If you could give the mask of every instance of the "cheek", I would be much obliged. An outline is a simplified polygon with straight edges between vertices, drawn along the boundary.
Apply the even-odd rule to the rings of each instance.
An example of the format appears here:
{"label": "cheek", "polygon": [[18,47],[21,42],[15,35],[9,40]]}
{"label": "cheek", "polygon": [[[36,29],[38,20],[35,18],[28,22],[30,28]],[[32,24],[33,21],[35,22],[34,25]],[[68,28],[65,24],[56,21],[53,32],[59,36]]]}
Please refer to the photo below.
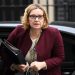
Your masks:
{"label": "cheek", "polygon": [[32,24],[32,22],[33,21],[29,20],[29,24]]}
{"label": "cheek", "polygon": [[42,20],[41,23],[42,26],[44,24],[44,20]]}

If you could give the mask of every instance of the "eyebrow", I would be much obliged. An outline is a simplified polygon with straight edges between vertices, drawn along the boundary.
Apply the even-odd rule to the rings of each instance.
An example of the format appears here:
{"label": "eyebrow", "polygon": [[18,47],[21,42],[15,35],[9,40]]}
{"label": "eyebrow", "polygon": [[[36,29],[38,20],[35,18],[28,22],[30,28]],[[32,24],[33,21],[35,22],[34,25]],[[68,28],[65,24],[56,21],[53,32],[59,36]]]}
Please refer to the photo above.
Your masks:
{"label": "eyebrow", "polygon": [[28,14],[30,15],[34,15],[38,16],[39,15],[44,15],[42,14]]}

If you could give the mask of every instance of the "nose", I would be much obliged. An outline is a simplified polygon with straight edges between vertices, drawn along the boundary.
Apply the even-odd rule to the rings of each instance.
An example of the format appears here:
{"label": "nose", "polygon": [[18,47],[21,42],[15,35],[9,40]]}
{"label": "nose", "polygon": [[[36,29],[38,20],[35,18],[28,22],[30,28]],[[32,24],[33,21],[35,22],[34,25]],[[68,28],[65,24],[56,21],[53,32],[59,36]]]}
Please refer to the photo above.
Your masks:
{"label": "nose", "polygon": [[35,21],[38,21],[39,20],[37,16],[35,19]]}

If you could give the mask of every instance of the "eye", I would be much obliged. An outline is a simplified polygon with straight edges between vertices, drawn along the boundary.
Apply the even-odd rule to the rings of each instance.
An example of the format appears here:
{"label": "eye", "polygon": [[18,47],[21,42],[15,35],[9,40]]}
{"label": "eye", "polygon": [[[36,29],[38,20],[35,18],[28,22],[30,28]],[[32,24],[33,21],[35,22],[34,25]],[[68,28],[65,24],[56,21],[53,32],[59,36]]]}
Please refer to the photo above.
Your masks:
{"label": "eye", "polygon": [[43,17],[43,15],[39,15],[36,17],[41,18]]}
{"label": "eye", "polygon": [[39,18],[37,19],[42,19],[43,17],[43,15],[29,15],[30,18],[34,19]]}

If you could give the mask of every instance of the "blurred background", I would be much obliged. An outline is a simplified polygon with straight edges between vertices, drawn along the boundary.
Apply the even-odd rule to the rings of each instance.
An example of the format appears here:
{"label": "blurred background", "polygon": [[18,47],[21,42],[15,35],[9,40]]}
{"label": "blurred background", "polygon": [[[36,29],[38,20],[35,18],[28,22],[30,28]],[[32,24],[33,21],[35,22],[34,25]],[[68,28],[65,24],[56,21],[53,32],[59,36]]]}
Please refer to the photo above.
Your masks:
{"label": "blurred background", "polygon": [[75,0],[17,0],[19,1],[15,0],[0,0],[0,22],[7,21],[20,21],[20,16],[22,16],[25,8],[30,4],[32,3],[36,3],[37,4],[38,3],[42,5],[43,5],[43,6],[47,12],[49,17],[49,22],[56,21],[69,21],[74,22],[75,20]]}
{"label": "blurred background", "polygon": [[[49,25],[54,26],[52,27],[57,27],[60,31],[62,35],[64,44],[65,52],[65,60],[63,64],[62,65],[61,71],[62,69],[62,75],[75,75],[75,0],[0,0],[0,38],[3,39],[7,38],[9,34],[15,27],[19,22],[20,24],[20,18],[23,14],[24,13],[24,9],[30,4],[32,3],[39,4],[43,5],[44,9],[47,11],[49,19]],[[3,71],[3,62],[0,56],[0,75],[1,75],[1,74]]]}

